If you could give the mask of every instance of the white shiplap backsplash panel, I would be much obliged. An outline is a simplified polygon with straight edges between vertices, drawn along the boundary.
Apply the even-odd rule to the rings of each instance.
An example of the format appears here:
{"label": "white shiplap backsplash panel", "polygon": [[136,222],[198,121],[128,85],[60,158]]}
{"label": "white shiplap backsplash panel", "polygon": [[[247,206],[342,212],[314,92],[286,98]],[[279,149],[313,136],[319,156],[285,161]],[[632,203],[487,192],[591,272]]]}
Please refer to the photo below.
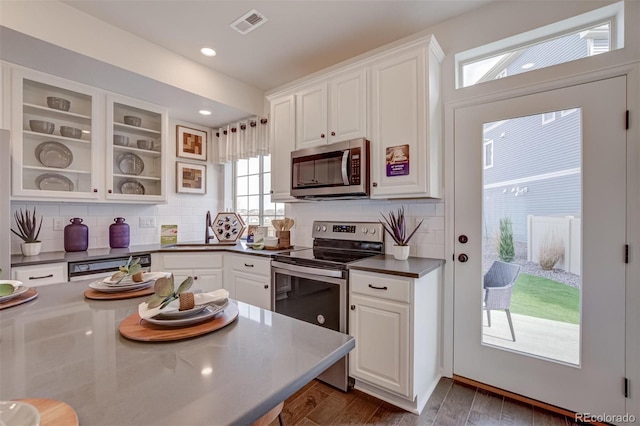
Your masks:
{"label": "white shiplap backsplash panel", "polygon": [[[368,222],[377,222],[381,217],[380,212],[387,214],[391,210],[396,211],[399,207],[404,206],[409,230],[412,230],[416,223],[424,219],[422,226],[410,241],[410,256],[444,259],[445,248],[444,239],[444,202],[437,200],[405,200],[401,202],[395,201],[361,200],[341,200],[337,201],[328,201],[293,203],[287,205],[287,216],[294,218],[296,222],[291,234],[293,245],[312,246],[312,225],[314,220]],[[393,240],[386,234],[385,239],[385,250],[388,255],[392,253]]]}

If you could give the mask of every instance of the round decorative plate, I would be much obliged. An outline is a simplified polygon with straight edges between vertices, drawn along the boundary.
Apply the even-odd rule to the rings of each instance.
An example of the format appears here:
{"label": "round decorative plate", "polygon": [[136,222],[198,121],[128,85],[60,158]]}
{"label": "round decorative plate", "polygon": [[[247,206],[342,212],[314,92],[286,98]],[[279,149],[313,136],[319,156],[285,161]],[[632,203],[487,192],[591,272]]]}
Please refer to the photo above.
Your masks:
{"label": "round decorative plate", "polygon": [[14,298],[25,292],[29,290],[29,288],[22,285],[22,282],[18,281],[6,280],[1,280],[0,283],[5,284],[11,284],[14,288],[13,293],[6,295],[0,297],[0,302],[4,302]]}
{"label": "round decorative plate", "polygon": [[140,157],[135,154],[131,153],[122,153],[117,157],[116,162],[120,170],[123,174],[136,175],[140,175],[144,169],[144,162]]}
{"label": "round decorative plate", "polygon": [[35,156],[40,162],[42,164],[47,167],[60,168],[66,168],[73,162],[73,155],[66,145],[53,141],[45,141],[38,145],[35,150]]}
{"label": "round decorative plate", "polygon": [[212,309],[214,315],[222,311],[227,307],[229,303],[228,298],[223,300],[217,301],[210,304],[196,306],[191,309],[181,311],[177,310],[162,313],[155,315],[152,319],[163,321],[183,318],[192,316],[198,314],[207,308]]}
{"label": "round decorative plate", "polygon": [[36,186],[41,190],[68,191],[74,191],[74,186],[73,182],[66,177],[62,175],[54,173],[46,173],[38,176],[35,180]]}
{"label": "round decorative plate", "polygon": [[175,319],[170,319],[148,318],[143,320],[156,325],[160,325],[170,327],[180,327],[188,325],[194,324],[208,320],[214,317],[214,316],[221,311],[215,311],[215,310],[208,306],[200,312],[196,314],[186,317]]}
{"label": "round decorative plate", "polygon": [[121,182],[120,186],[120,190],[122,194],[126,194],[143,195],[145,194],[145,187],[138,181],[134,179],[126,179]]}
{"label": "round decorative plate", "polygon": [[100,292],[107,293],[111,293],[128,292],[142,289],[150,286],[154,283],[150,281],[123,286],[111,286],[107,285],[100,281],[94,281],[88,285],[90,288]]}

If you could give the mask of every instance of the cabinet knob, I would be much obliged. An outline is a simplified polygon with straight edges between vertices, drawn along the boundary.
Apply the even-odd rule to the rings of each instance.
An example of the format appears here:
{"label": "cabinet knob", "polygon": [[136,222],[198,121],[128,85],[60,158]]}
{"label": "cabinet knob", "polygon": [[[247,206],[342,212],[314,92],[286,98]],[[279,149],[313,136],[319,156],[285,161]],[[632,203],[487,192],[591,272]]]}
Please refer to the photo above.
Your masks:
{"label": "cabinet knob", "polygon": [[274,192],[274,190],[270,190],[270,193],[273,194]]}
{"label": "cabinet knob", "polygon": [[378,186],[377,182],[373,182],[372,185],[373,187],[377,187]]}
{"label": "cabinet knob", "polygon": [[321,138],[325,138],[325,134],[323,134],[325,133],[321,134]]}
{"label": "cabinet knob", "polygon": [[265,284],[264,287],[264,289],[268,289],[269,287],[269,285]]}
{"label": "cabinet knob", "polygon": [[331,136],[335,136],[336,134],[333,130],[331,133]]}
{"label": "cabinet knob", "polygon": [[353,310],[357,309],[356,308],[356,306],[354,305],[350,305],[350,309]]}
{"label": "cabinet knob", "polygon": [[113,193],[113,191],[114,190],[110,189],[107,191],[109,194]]}
{"label": "cabinet knob", "polygon": [[96,189],[95,187],[93,190],[94,193],[97,193],[98,191],[97,187]]}
{"label": "cabinet knob", "polygon": [[198,276],[194,276],[194,278],[193,276],[194,280],[198,280]]}

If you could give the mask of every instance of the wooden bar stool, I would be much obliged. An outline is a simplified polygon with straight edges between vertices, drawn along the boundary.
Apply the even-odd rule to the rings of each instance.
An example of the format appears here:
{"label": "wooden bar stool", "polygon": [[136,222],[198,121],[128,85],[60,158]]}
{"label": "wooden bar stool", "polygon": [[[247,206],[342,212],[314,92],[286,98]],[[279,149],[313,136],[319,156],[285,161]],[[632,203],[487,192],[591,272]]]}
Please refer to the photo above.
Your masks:
{"label": "wooden bar stool", "polygon": [[273,421],[278,418],[280,426],[284,426],[283,419],[281,413],[283,408],[284,402],[283,401],[255,422],[254,422],[252,426],[267,426]]}

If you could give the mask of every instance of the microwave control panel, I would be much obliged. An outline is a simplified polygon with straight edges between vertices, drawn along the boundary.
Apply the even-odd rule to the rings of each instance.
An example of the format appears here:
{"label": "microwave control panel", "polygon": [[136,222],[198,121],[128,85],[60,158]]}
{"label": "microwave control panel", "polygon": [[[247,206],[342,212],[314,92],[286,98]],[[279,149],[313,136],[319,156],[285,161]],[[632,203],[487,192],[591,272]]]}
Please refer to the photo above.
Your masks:
{"label": "microwave control panel", "polygon": [[353,148],[349,151],[351,151],[351,168],[350,181],[350,185],[359,185],[361,182],[361,148],[357,148]]}

